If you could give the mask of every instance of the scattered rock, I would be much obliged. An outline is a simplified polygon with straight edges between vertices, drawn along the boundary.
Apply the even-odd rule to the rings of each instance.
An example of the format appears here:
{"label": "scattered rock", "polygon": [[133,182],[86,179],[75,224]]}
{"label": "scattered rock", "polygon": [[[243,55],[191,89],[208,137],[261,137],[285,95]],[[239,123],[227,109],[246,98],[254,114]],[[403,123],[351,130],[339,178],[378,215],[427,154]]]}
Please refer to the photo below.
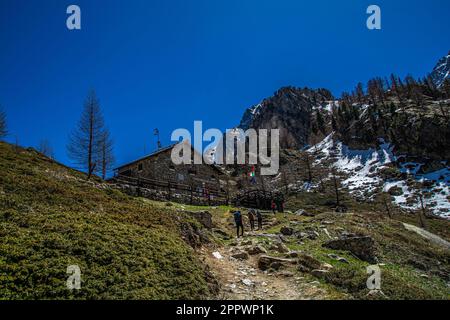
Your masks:
{"label": "scattered rock", "polygon": [[340,250],[349,251],[362,260],[366,261],[370,263],[377,263],[375,244],[374,240],[369,236],[361,236],[359,237],[353,237],[341,239],[333,240],[327,242],[322,246],[324,247],[336,250]]}
{"label": "scattered rock", "polygon": [[243,279],[242,282],[244,285],[249,286],[253,286],[254,282],[249,279]]}
{"label": "scattered rock", "polygon": [[296,251],[292,251],[286,254],[286,258],[297,258],[299,255],[300,254]]}
{"label": "scattered rock", "polygon": [[219,259],[223,259],[223,257],[220,253],[216,251],[217,252],[213,252],[212,254],[215,258],[221,260]]}
{"label": "scattered rock", "polygon": [[270,249],[271,250],[276,251],[280,253],[288,253],[289,251],[289,249],[281,242],[271,246]]}
{"label": "scattered rock", "polygon": [[289,264],[294,264],[297,262],[293,259],[290,259],[274,257],[265,255],[263,255],[259,257],[258,262],[258,268],[263,271],[270,269],[274,269],[277,270],[284,266],[291,265]]}
{"label": "scattered rock", "polygon": [[319,233],[317,231],[313,230],[308,230],[305,232],[299,232],[295,233],[297,239],[302,239],[300,240],[306,239],[315,240],[319,237]]}
{"label": "scattered rock", "polygon": [[328,270],[319,269],[315,269],[310,272],[313,276],[314,276],[318,278],[322,278],[321,279],[325,277],[329,272]]}
{"label": "scattered rock", "polygon": [[339,205],[341,206],[338,206],[335,208],[335,212],[342,213],[346,213],[348,210],[349,209],[345,206],[343,205]]}
{"label": "scattered rock", "polygon": [[323,263],[322,265],[322,269],[325,270],[329,270],[333,269],[333,266],[332,265],[327,263]]}
{"label": "scattered rock", "polygon": [[227,240],[231,239],[231,236],[229,234],[222,230],[217,228],[213,228],[212,231],[214,233],[218,234],[222,239]]}
{"label": "scattered rock", "polygon": [[309,233],[308,234],[307,238],[311,240],[315,240],[320,236],[318,232],[317,231],[313,231]]}
{"label": "scattered rock", "polygon": [[308,237],[308,234],[304,232],[298,232],[297,234],[296,232],[296,237],[299,239],[303,239]]}
{"label": "scattered rock", "polygon": [[332,254],[328,254],[328,256],[329,258],[337,260],[339,257],[338,255],[334,254],[330,253]]}
{"label": "scattered rock", "polygon": [[239,251],[239,252],[233,254],[232,257],[236,259],[243,260],[247,260],[249,257],[248,253],[243,251]]}
{"label": "scattered rock", "polygon": [[372,299],[387,298],[387,296],[380,290],[370,290],[366,296]]}
{"label": "scattered rock", "polygon": [[247,252],[251,255],[266,254],[267,252],[267,250],[263,247],[258,245],[253,247],[252,247],[247,250]]}
{"label": "scattered rock", "polygon": [[253,244],[252,240],[248,240],[246,241],[245,241],[241,244],[245,246],[252,245]]}
{"label": "scattered rock", "polygon": [[332,259],[336,260],[340,262],[348,264],[349,263],[348,260],[343,257],[341,257],[335,254],[328,254],[328,257]]}
{"label": "scattered rock", "polygon": [[191,247],[196,248],[200,248],[204,242],[208,244],[209,240],[207,236],[204,231],[199,228],[194,223],[182,222],[180,225],[182,237]]}
{"label": "scattered rock", "polygon": [[295,214],[296,215],[300,216],[313,217],[314,215],[305,211],[306,210],[300,209],[296,211]]}
{"label": "scattered rock", "polygon": [[397,186],[393,186],[395,187],[391,187],[388,191],[388,193],[392,196],[399,196],[403,195],[403,191],[402,188],[401,188]]}
{"label": "scattered rock", "polygon": [[299,271],[304,272],[309,272],[312,270],[321,268],[322,264],[320,261],[309,255],[305,254],[300,254],[298,258],[298,267]]}
{"label": "scattered rock", "polygon": [[280,233],[286,236],[290,236],[293,235],[294,231],[294,229],[290,227],[284,226],[280,229]]}
{"label": "scattered rock", "polygon": [[212,229],[213,225],[212,219],[212,215],[207,211],[201,211],[197,212],[185,211],[187,213],[192,216],[198,221],[206,228],[208,229]]}
{"label": "scattered rock", "polygon": [[333,239],[332,238],[328,230],[326,229],[328,228],[324,228],[323,230],[325,234],[326,234],[329,239]]}
{"label": "scattered rock", "polygon": [[342,231],[340,236],[342,237],[340,238],[346,238],[357,237],[357,235],[356,234],[345,231]]}
{"label": "scattered rock", "polygon": [[338,257],[337,261],[340,261],[338,262],[349,264],[348,260],[343,257]]}

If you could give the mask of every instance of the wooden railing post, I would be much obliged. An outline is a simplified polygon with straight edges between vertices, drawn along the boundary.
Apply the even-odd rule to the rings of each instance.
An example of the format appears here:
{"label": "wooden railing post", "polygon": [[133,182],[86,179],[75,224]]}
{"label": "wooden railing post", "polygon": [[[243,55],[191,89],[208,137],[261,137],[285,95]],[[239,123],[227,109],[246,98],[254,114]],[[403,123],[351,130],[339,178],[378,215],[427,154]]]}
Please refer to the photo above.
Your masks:
{"label": "wooden railing post", "polygon": [[170,202],[171,198],[171,184],[169,180],[168,185],[168,199]]}

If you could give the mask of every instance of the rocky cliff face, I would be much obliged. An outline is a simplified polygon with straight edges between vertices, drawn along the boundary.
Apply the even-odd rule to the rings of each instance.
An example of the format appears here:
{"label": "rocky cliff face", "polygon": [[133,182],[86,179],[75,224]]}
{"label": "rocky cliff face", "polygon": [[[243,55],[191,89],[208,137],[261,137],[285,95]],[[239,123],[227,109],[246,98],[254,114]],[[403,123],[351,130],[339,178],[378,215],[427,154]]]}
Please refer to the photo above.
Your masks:
{"label": "rocky cliff face", "polygon": [[245,130],[249,128],[260,129],[280,129],[280,144],[282,148],[301,148],[310,142],[310,140],[313,135],[311,129],[315,121],[314,112],[315,108],[324,107],[334,98],[329,91],[324,89],[314,90],[303,88],[285,87],[277,91],[274,96],[266,99],[260,103],[246,110],[240,123],[239,127]]}
{"label": "rocky cliff face", "polygon": [[445,80],[449,78],[450,74],[450,53],[449,51],[448,55],[440,59],[430,75],[434,82],[438,87],[442,86]]}
{"label": "rocky cliff face", "polygon": [[426,84],[407,79],[400,89],[393,90],[392,84],[384,84],[382,97],[375,98],[368,88],[366,95],[359,97],[355,94],[335,101],[330,91],[323,89],[316,90],[305,88],[284,87],[280,89],[271,97],[265,99],[260,103],[246,110],[239,125],[243,129],[280,129],[280,147],[286,149],[301,149],[308,145],[317,144],[332,132],[336,132],[335,137],[350,147],[357,149],[377,147],[380,138],[395,145],[395,152],[435,160],[450,160],[450,102],[448,98],[447,85],[442,85],[449,75],[450,65],[450,54],[439,61],[431,76],[436,83],[443,86],[439,89],[432,89]]}
{"label": "rocky cliff face", "polygon": [[450,161],[450,132],[449,119],[447,113],[450,108],[448,101],[424,101],[422,107],[412,104],[405,108],[399,105],[393,97],[384,105],[354,105],[353,108],[357,110],[357,115],[341,123],[336,129],[336,137],[351,148],[359,150],[378,147],[380,138],[394,145],[394,153],[398,155],[406,155],[438,161],[445,160]]}

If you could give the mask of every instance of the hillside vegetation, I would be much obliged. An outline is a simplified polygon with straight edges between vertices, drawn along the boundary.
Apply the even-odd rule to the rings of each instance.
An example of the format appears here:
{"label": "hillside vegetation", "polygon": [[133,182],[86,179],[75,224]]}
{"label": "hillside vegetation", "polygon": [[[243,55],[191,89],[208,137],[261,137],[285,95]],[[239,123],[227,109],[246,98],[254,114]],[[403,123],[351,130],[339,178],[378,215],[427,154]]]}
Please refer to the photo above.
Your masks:
{"label": "hillside vegetation", "polygon": [[[35,151],[0,143],[0,281],[0,299],[320,299],[449,299],[449,248],[429,240],[404,226],[420,225],[417,217],[396,210],[390,219],[381,205],[358,203],[342,191],[342,201],[348,208],[348,213],[335,213],[329,204],[332,194],[317,192],[289,192],[286,196],[286,213],[264,213],[264,229],[250,233],[246,214],[244,220],[246,232],[244,238],[235,239],[232,207],[203,207],[161,202],[127,196],[98,179],[86,182],[85,175],[61,165]],[[361,243],[364,254],[376,256],[376,262],[359,256],[357,252],[326,247],[327,241],[353,237],[370,237],[375,245],[366,247]],[[366,285],[367,276],[366,267],[377,262],[382,270],[381,294],[370,295]],[[449,221],[438,219],[427,219],[427,230],[445,241],[449,241]],[[81,290],[68,290],[66,286],[68,265],[78,265],[81,270]],[[202,212],[213,219],[209,227],[192,218]],[[264,265],[268,260],[277,262],[269,266]]]}
{"label": "hillside vegetation", "polygon": [[[190,299],[211,297],[212,290],[208,284],[208,274],[193,253],[193,249],[183,240],[196,223],[180,213],[176,216],[169,208],[154,205],[141,199],[134,199],[108,187],[100,181],[88,182],[83,174],[65,167],[30,149],[24,149],[0,142],[0,299]],[[78,265],[81,270],[81,290],[69,291],[66,286],[68,265]]]}

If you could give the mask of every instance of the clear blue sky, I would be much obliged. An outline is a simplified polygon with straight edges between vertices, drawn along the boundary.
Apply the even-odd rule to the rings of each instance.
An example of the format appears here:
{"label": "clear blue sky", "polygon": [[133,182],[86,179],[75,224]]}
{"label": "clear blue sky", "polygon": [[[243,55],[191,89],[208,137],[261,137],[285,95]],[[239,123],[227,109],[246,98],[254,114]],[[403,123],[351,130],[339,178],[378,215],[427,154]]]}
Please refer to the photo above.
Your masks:
{"label": "clear blue sky", "polygon": [[[336,96],[345,90],[351,90],[358,81],[366,82],[371,76],[386,76],[393,72],[402,76],[410,73],[415,76],[422,76],[431,71],[438,59],[450,50],[450,2],[446,0],[379,0],[375,1],[347,0],[336,1],[264,0],[115,0],[0,0],[0,103],[7,112],[10,132],[9,141],[17,139],[23,146],[37,146],[42,138],[50,140],[59,161],[70,164],[66,154],[67,137],[79,118],[85,96],[90,88],[94,88],[99,96],[106,120],[115,141],[115,153],[119,164],[141,156],[157,147],[152,128],[160,128],[163,145],[169,144],[172,130],[181,127],[191,129],[195,120],[203,120],[205,127],[224,129],[238,125],[244,109],[271,95],[280,87],[288,85],[329,88]],[[71,4],[80,5],[82,13],[82,31],[69,31],[66,27],[66,7]],[[382,8],[382,31],[369,31],[366,27],[366,8],[372,3]]]}

